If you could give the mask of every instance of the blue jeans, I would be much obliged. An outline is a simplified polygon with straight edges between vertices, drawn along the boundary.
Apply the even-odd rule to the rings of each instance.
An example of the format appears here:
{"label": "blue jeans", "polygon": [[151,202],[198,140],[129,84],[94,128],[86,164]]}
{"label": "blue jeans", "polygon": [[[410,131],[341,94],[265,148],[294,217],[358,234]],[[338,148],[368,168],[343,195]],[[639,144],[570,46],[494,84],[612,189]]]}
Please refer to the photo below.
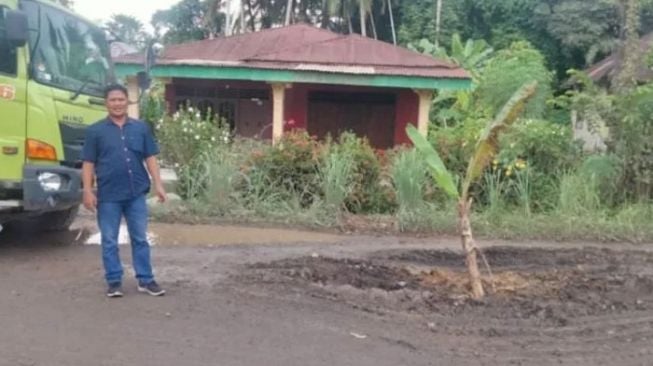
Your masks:
{"label": "blue jeans", "polygon": [[123,269],[119,254],[118,241],[119,232],[122,216],[126,220],[131,243],[133,265],[139,284],[147,284],[153,281],[153,276],[150,258],[150,248],[147,238],[148,211],[145,194],[131,200],[116,202],[98,202],[97,213],[98,224],[101,232],[102,254],[106,282],[110,284],[122,282]]}

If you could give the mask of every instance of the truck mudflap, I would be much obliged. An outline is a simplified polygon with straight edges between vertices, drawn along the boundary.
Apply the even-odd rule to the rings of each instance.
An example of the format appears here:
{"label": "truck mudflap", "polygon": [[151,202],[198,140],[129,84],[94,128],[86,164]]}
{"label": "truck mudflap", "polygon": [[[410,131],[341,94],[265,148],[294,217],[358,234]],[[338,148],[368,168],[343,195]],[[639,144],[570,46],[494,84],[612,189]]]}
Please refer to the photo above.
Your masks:
{"label": "truck mudflap", "polygon": [[35,165],[25,165],[23,175],[23,209],[26,211],[54,211],[63,210],[82,203],[81,170],[61,166]]}

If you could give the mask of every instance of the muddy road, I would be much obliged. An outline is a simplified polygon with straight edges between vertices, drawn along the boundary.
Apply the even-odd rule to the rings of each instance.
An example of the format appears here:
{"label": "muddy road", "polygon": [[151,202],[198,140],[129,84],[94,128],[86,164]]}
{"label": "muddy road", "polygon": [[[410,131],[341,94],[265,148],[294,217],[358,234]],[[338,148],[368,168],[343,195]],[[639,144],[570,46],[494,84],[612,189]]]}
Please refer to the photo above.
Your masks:
{"label": "muddy road", "polygon": [[[84,245],[95,232],[91,221],[81,219],[70,233],[38,236],[4,232],[0,234],[0,366],[41,365],[53,366],[100,365],[547,365],[649,365],[653,363],[653,256],[647,246],[546,243],[482,243],[493,267],[495,292],[481,304],[465,298],[465,279],[459,275],[462,265],[456,240],[353,236],[241,227],[196,227],[154,224],[151,229],[156,242],[153,252],[157,278],[169,293],[161,299],[137,294],[133,278],[125,278],[125,298],[105,299],[98,245]],[[129,248],[123,245],[121,253],[129,275]]]}

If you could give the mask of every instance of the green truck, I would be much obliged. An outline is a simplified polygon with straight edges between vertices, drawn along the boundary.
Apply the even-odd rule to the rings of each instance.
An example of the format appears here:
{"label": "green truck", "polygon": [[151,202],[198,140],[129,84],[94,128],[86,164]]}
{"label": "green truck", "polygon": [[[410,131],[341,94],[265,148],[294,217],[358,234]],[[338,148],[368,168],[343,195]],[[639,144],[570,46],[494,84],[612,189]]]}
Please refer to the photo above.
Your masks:
{"label": "green truck", "polygon": [[101,28],[49,0],[0,0],[0,225],[14,222],[35,224],[38,230],[66,230],[75,218],[81,201],[81,154],[86,126],[105,116],[103,88],[115,80],[106,33]]}

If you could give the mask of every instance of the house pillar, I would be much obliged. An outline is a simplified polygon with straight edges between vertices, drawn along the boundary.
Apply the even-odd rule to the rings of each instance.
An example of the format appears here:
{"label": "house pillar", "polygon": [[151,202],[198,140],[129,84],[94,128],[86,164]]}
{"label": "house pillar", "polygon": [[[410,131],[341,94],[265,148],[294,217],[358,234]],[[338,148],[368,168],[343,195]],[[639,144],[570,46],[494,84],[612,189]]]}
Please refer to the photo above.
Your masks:
{"label": "house pillar", "polygon": [[285,83],[271,83],[273,102],[273,112],[272,135],[272,139],[274,145],[279,142],[283,136],[284,120],[285,93],[286,85]]}
{"label": "house pillar", "polygon": [[129,76],[127,79],[127,88],[129,96],[128,101],[129,102],[128,107],[128,115],[130,118],[137,119],[139,118],[139,106],[138,102],[139,92],[138,80],[136,76]]}
{"label": "house pillar", "polygon": [[433,90],[427,90],[421,89],[413,91],[418,95],[418,115],[417,128],[423,136],[427,136],[428,132],[429,119],[434,94]]}

